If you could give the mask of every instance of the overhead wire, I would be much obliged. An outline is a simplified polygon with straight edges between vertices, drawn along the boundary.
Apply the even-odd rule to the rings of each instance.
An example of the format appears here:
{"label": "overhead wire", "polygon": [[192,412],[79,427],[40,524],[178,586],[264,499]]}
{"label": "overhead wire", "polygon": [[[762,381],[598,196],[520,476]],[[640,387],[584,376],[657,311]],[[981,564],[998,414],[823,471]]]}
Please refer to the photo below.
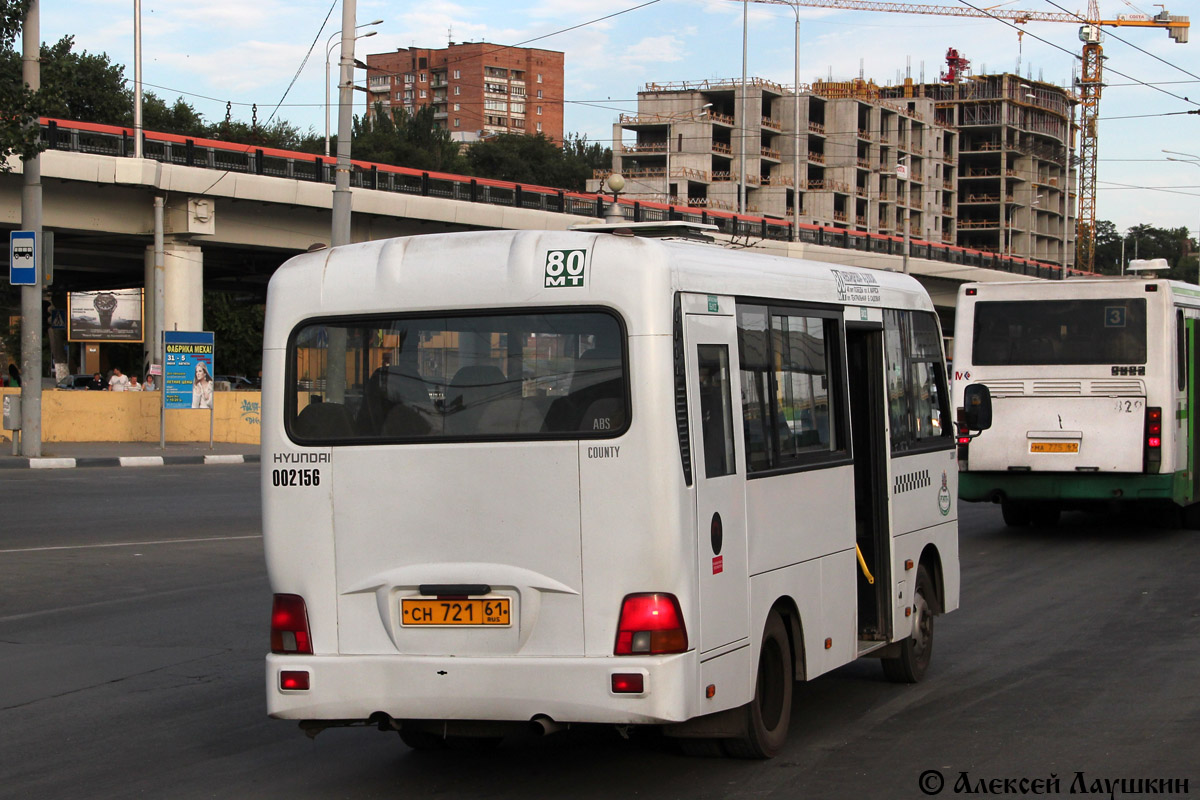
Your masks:
{"label": "overhead wire", "polygon": [[[1104,32],[1110,37],[1183,73],[1193,78],[1200,79],[1200,75],[1193,73],[1154,54],[1110,31]],[[1047,3],[1067,14],[1074,16],[1081,22],[1085,24],[1090,24],[1090,21],[1075,12],[1070,11],[1052,0],[1046,0]]]}
{"label": "overhead wire", "polygon": [[[1028,31],[966,0],[958,0],[959,3],[968,7],[1032,38],[1071,56],[1075,58],[1080,58],[1077,54],[1061,46]],[[1200,102],[1190,100],[1186,96],[1181,96],[1157,86],[1121,72],[1110,66],[1105,66],[1107,71],[1134,82],[1139,85],[1150,88],[1174,98],[1200,107]]]}

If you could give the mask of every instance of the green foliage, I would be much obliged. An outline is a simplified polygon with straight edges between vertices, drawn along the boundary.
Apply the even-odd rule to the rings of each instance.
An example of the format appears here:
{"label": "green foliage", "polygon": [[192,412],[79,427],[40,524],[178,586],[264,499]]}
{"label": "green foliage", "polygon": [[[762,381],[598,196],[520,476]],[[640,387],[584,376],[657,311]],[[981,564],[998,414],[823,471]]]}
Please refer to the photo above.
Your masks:
{"label": "green foliage", "polygon": [[256,302],[248,302],[226,292],[205,291],[204,296],[204,317],[206,329],[214,332],[217,350],[216,371],[222,374],[239,374],[253,379],[260,374],[262,364],[262,347],[264,324],[264,307]]}
{"label": "green foliage", "polygon": [[1188,236],[1188,228],[1161,228],[1145,223],[1130,227],[1123,236],[1112,222],[1098,219],[1096,226],[1096,271],[1105,274],[1121,274],[1122,244],[1124,240],[1124,259],[1126,264],[1133,259],[1166,259],[1171,269],[1166,273],[1159,273],[1162,277],[1194,283],[1198,282],[1197,244]]}
{"label": "green foliage", "polygon": [[2,280],[0,284],[0,355],[0,370],[5,366],[4,354],[16,362],[20,363],[20,343],[19,322],[10,326],[10,319],[21,317],[21,308],[20,287],[9,284],[7,280]]}
{"label": "green foliage", "polygon": [[0,47],[6,47],[12,44],[20,30],[30,0],[0,0]]}
{"label": "green foliage", "polygon": [[[19,52],[13,47],[20,30],[30,0],[0,0],[0,107],[3,111],[0,115],[0,173],[10,170],[6,160],[9,156],[16,155],[23,159],[31,158],[42,150],[36,129],[28,127],[27,120],[37,114],[37,100],[22,81]],[[15,62],[15,73],[11,71]]]}
{"label": "green foliage", "polygon": [[146,93],[143,98],[143,129],[151,131],[157,131],[201,138],[210,136],[210,127],[199,112],[180,97],[171,105],[152,93]]}
{"label": "green foliage", "polygon": [[353,123],[352,139],[353,158],[416,169],[449,172],[464,172],[466,163],[459,153],[459,144],[452,139],[449,132],[435,125],[433,106],[426,106],[411,114],[400,108],[394,109],[390,114],[380,105],[376,105],[374,115],[370,118],[356,117]]}
{"label": "green foliage", "polygon": [[534,184],[582,192],[594,169],[600,169],[611,165],[611,150],[596,144],[588,144],[585,136],[571,135],[562,149],[541,133],[534,136],[503,134],[474,143],[467,152],[467,160],[473,174],[494,179]]}
{"label": "green foliage", "polygon": [[1096,220],[1094,268],[1100,274],[1120,274],[1121,250],[1121,237],[1113,222],[1106,220]]}
{"label": "green foliage", "polygon": [[41,90],[39,94],[39,113],[46,116],[105,124],[126,124],[132,115],[132,95],[125,87],[124,66],[111,63],[107,54],[73,53],[73,37],[65,36],[52,46],[41,45]]}

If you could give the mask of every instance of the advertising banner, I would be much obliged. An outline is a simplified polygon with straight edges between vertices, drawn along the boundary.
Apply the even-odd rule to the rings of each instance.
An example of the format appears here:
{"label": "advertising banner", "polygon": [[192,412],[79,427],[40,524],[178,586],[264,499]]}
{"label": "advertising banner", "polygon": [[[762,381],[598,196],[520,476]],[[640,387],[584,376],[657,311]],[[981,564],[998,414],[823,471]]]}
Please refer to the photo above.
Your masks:
{"label": "advertising banner", "polygon": [[139,288],[89,292],[69,292],[68,297],[68,342],[143,342],[143,290]]}
{"label": "advertising banner", "polygon": [[190,332],[170,331],[164,333],[165,362],[163,384],[165,409],[213,408],[213,377],[215,348],[213,332]]}

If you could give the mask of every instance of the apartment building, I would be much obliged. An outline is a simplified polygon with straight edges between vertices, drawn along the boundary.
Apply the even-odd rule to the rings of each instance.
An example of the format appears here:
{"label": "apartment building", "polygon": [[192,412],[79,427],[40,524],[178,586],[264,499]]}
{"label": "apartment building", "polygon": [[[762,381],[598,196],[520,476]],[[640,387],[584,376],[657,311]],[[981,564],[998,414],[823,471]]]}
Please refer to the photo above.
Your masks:
{"label": "apartment building", "polygon": [[958,245],[1063,265],[1074,264],[1076,224],[1076,175],[1072,121],[1076,97],[1060,86],[1011,74],[971,76],[960,82],[891,86],[880,93],[894,102],[908,102],[912,97],[935,101],[937,122],[959,130]]}
{"label": "apartment building", "polygon": [[543,134],[560,144],[563,139],[563,107],[564,57],[562,52],[538,49],[518,48],[480,42],[451,44],[443,49],[407,48],[367,55],[368,116],[374,116],[376,105],[386,110],[401,108],[411,113],[424,106],[433,106],[436,125],[451,132],[456,140],[467,142],[495,134]]}
{"label": "apartment building", "polygon": [[[795,90],[757,78],[747,81],[745,120],[742,116],[741,80],[648,84],[638,95],[638,113],[621,116],[614,126],[613,169],[626,177],[625,197],[682,205],[738,210],[739,191],[745,186],[745,213],[790,219],[797,207],[799,222],[902,235],[907,221],[911,237],[1066,265],[1073,260],[1074,216],[1073,174],[1069,159],[1072,95],[1058,87],[1009,75],[973,77],[956,84],[905,84],[888,88],[860,79],[843,82],[818,81]],[[598,191],[606,174],[597,172],[588,188]]]}

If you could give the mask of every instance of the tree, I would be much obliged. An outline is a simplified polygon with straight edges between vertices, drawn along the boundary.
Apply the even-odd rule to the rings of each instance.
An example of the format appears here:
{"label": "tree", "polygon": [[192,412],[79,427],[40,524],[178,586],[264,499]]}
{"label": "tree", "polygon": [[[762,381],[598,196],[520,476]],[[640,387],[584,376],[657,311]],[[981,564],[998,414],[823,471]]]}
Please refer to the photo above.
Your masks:
{"label": "tree", "polygon": [[612,168],[612,149],[596,143],[589,144],[586,136],[573,133],[568,135],[563,147],[563,154],[565,159],[578,163],[581,180],[575,185],[567,187],[578,191],[585,191],[587,182],[597,170],[608,171]]}
{"label": "tree", "polygon": [[389,112],[383,106],[377,104],[371,117],[356,117],[353,122],[352,139],[352,154],[357,159],[418,169],[448,172],[463,172],[466,164],[459,153],[459,144],[453,140],[448,131],[435,125],[433,106],[424,106],[412,114],[399,107]]}
{"label": "tree", "polygon": [[203,300],[205,326],[214,332],[217,345],[218,368],[222,374],[241,374],[253,379],[259,375],[262,367],[262,347],[264,324],[264,307],[256,302],[245,302],[229,292],[205,291]]}
{"label": "tree", "polygon": [[[0,115],[0,173],[11,169],[7,162],[8,156],[15,155],[27,160],[42,150],[39,132],[27,124],[30,117],[37,116],[37,98],[21,79],[20,59],[13,46],[16,37],[21,28],[30,0],[0,0],[0,107],[3,111]],[[15,55],[18,69],[14,80],[5,68]]]}
{"label": "tree", "polygon": [[107,54],[77,53],[73,51],[73,36],[65,36],[52,46],[41,45],[41,89],[39,93],[39,115],[104,124],[124,124],[132,115],[132,93],[125,88],[126,81],[123,66],[111,62]]}
{"label": "tree", "polygon": [[1192,250],[1186,227],[1170,229],[1160,228],[1144,223],[1130,227],[1126,247],[1126,260],[1139,259],[1165,259],[1171,269],[1163,277],[1196,283],[1197,278],[1195,262],[1188,255]]}
{"label": "tree", "polygon": [[562,148],[540,133],[534,136],[503,134],[474,143],[467,152],[467,160],[473,174],[494,179],[533,184],[576,191],[583,190],[594,169],[601,169],[611,165],[611,150],[596,144],[589,144],[585,136],[571,134]]}
{"label": "tree", "polygon": [[1121,236],[1114,223],[1108,220],[1097,220],[1095,231],[1095,250],[1094,263],[1096,271],[1103,274],[1121,274]]}
{"label": "tree", "polygon": [[203,116],[193,107],[180,97],[171,105],[152,93],[146,93],[143,99],[143,129],[148,130],[205,138],[211,134],[211,126],[206,123]]}

